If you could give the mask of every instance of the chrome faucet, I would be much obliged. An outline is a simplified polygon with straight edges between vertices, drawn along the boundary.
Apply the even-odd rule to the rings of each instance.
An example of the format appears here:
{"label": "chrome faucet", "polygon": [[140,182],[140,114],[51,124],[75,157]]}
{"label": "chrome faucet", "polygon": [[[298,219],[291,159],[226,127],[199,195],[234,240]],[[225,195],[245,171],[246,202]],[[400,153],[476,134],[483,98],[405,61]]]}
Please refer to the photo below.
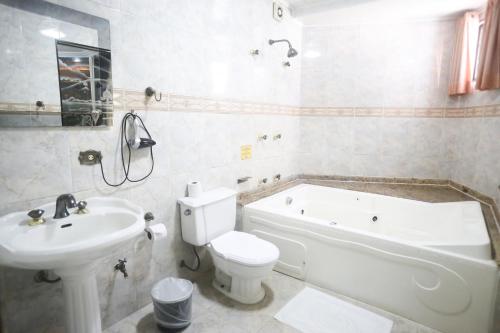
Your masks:
{"label": "chrome faucet", "polygon": [[64,218],[70,215],[70,214],[67,209],[68,208],[74,208],[77,206],[77,202],[72,194],[63,194],[58,197],[56,201],[56,205],[55,214],[53,218],[55,219]]}

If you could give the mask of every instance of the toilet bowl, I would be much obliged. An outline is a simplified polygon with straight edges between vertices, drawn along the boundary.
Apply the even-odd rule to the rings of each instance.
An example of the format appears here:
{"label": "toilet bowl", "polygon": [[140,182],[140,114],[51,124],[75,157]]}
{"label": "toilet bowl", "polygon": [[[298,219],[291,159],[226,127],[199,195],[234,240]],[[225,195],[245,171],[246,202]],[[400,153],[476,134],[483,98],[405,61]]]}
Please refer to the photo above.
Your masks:
{"label": "toilet bowl", "polygon": [[236,218],[236,192],[225,187],[202,193],[196,197],[186,197],[178,199],[181,210],[181,227],[183,240],[195,246],[206,246],[213,260],[215,268],[215,274],[213,282],[213,286],[228,297],[245,304],[253,304],[262,300],[265,296],[265,291],[262,285],[262,280],[270,274],[279,257],[279,250],[275,245],[252,234],[234,230]]}
{"label": "toilet bowl", "polygon": [[279,257],[279,249],[273,244],[267,241],[260,239],[254,235],[242,232],[231,231],[214,239],[208,246],[211,255],[216,269],[213,284],[214,287],[231,298],[245,304],[253,304],[262,300],[265,296],[265,292],[261,284],[262,280],[270,274]]}

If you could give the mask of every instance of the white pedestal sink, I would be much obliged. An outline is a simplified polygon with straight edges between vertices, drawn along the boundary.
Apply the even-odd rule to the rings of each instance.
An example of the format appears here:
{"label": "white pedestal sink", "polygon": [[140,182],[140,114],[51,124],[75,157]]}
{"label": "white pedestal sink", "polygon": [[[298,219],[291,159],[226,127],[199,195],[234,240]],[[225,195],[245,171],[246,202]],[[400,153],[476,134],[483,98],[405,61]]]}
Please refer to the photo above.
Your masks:
{"label": "white pedestal sink", "polygon": [[143,232],[145,226],[143,209],[123,199],[95,197],[87,200],[88,214],[72,214],[66,218],[54,219],[55,203],[38,207],[45,210],[46,223],[35,226],[28,226],[29,218],[26,212],[16,212],[0,218],[0,264],[18,268],[52,270],[62,278],[66,317],[66,333],[101,333],[100,310],[95,271],[99,260]]}

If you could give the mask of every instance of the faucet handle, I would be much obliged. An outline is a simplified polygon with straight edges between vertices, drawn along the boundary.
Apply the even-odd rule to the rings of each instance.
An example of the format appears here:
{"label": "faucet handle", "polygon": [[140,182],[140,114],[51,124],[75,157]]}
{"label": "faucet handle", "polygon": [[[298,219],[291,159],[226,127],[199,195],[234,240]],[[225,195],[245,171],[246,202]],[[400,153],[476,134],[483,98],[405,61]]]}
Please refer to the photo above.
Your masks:
{"label": "faucet handle", "polygon": [[154,221],[154,216],[152,212],[147,212],[146,214],[145,212],[144,218],[146,223],[151,222],[153,219]]}
{"label": "faucet handle", "polygon": [[86,208],[87,206],[87,202],[85,201],[79,201],[77,204],[78,211],[77,209],[76,213],[79,214],[85,214],[89,212],[90,211]]}
{"label": "faucet handle", "polygon": [[40,209],[34,209],[27,213],[27,215],[32,218],[31,219],[28,223],[29,226],[34,226],[39,225],[45,223],[45,219],[41,216],[44,214],[44,210]]}
{"label": "faucet handle", "polygon": [[32,218],[35,219],[39,219],[41,218],[45,211],[41,209],[32,209],[27,215]]}

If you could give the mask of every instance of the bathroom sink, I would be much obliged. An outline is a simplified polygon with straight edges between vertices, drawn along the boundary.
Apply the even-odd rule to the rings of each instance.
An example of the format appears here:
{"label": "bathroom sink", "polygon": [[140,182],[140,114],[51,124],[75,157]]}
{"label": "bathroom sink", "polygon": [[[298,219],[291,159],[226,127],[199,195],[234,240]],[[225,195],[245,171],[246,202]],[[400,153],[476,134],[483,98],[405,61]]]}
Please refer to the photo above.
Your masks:
{"label": "bathroom sink", "polygon": [[29,218],[25,212],[16,212],[0,218],[0,265],[30,269],[54,269],[85,264],[105,256],[113,250],[139,234],[144,230],[143,212],[141,208],[123,199],[107,198],[91,198],[87,200],[88,213],[80,215],[74,213],[65,218],[53,219],[55,204],[48,204],[38,208],[45,210],[45,223],[37,226],[28,226]]}
{"label": "bathroom sink", "polygon": [[95,197],[86,200],[88,213],[78,214],[75,208],[68,217],[54,219],[55,203],[37,207],[45,211],[44,217],[45,223],[33,226],[28,225],[32,218],[27,215],[27,211],[8,214],[0,218],[0,265],[28,269],[53,270],[62,279],[66,316],[66,332],[75,333],[101,333],[101,322],[96,280],[96,268],[100,259],[106,256],[143,232],[145,227],[144,212],[141,208],[124,199]]}

